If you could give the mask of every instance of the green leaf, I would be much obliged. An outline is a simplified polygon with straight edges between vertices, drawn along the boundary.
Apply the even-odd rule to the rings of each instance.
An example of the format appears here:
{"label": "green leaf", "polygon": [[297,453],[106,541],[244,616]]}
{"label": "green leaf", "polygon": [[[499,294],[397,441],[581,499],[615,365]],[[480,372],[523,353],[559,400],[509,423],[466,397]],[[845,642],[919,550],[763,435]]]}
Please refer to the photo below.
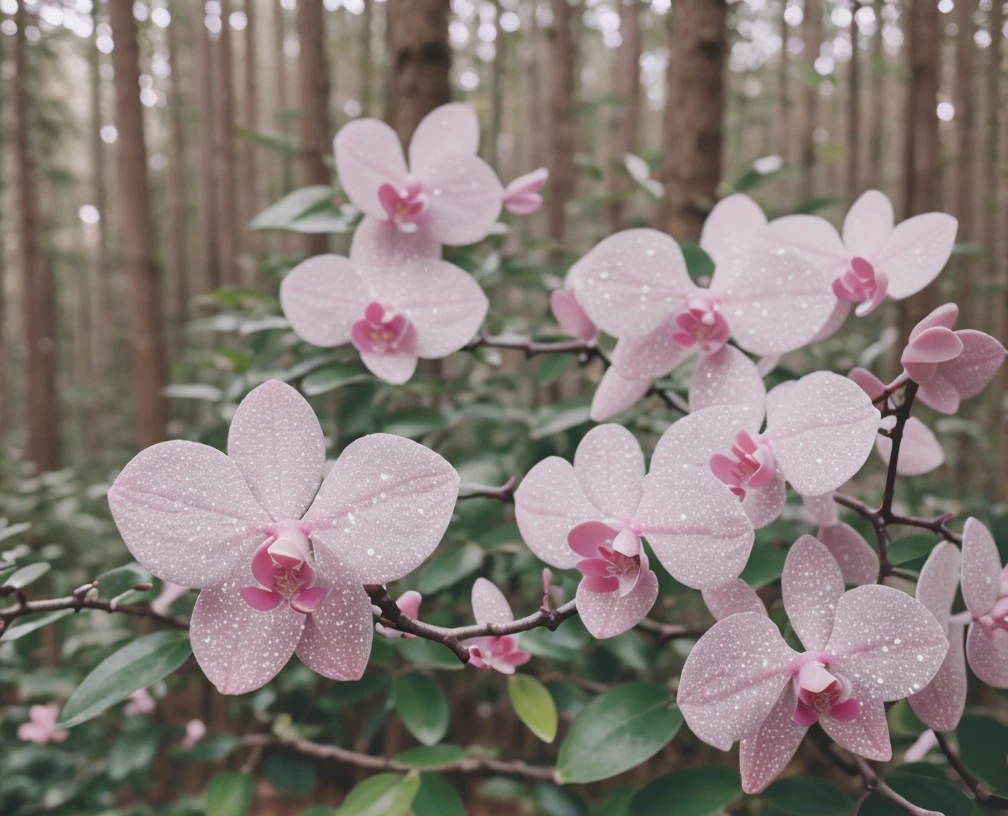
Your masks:
{"label": "green leaf", "polygon": [[440,767],[458,762],[466,756],[465,749],[458,745],[446,743],[430,746],[417,746],[397,755],[394,759],[403,764],[420,769]]}
{"label": "green leaf", "polygon": [[205,792],[206,816],[244,816],[248,811],[252,803],[254,791],[254,777],[248,773],[221,773],[213,777],[207,785]]}
{"label": "green leaf", "polygon": [[962,718],[956,731],[961,759],[966,766],[996,791],[1002,794],[1008,794],[1008,736],[1008,725],[988,716],[967,715]]}
{"label": "green leaf", "polygon": [[559,378],[563,373],[569,369],[574,362],[574,355],[570,354],[548,354],[542,356],[540,360],[537,377],[539,382],[543,384],[547,384]]}
{"label": "green leaf", "polygon": [[420,786],[412,803],[412,812],[414,816],[467,816],[467,811],[459,795],[443,777],[431,774],[426,774],[421,776]]}
{"label": "green leaf", "polygon": [[778,549],[766,545],[754,547],[747,563],[740,577],[753,589],[758,589],[775,581],[781,577],[787,554],[786,550]]}
{"label": "green leaf", "polygon": [[168,754],[170,759],[181,761],[205,761],[223,758],[242,746],[242,740],[234,734],[212,734],[203,738],[190,749],[179,747],[172,748]]}
{"label": "green leaf", "polygon": [[710,279],[714,271],[714,262],[707,253],[695,242],[683,239],[676,239],[678,243],[686,261],[687,269],[691,279],[696,282],[703,278]]}
{"label": "green leaf", "polygon": [[147,768],[155,758],[160,740],[160,734],[156,728],[149,727],[139,731],[125,731],[116,738],[109,751],[107,770],[110,779],[117,782],[123,781],[133,773]]}
{"label": "green leaf", "polygon": [[417,408],[395,414],[387,419],[382,431],[387,433],[415,439],[446,427],[448,423],[448,419],[442,411],[428,408]]}
{"label": "green leaf", "polygon": [[841,201],[841,199],[836,197],[815,197],[804,200],[796,205],[793,211],[796,214],[814,214]]}
{"label": "green leaf", "polygon": [[557,781],[579,783],[590,782],[608,778],[638,765],[653,756],[673,738],[681,726],[683,718],[666,689],[661,686],[645,683],[626,683],[608,690],[589,704],[574,722],[559,751],[557,773]]}
{"label": "green leaf", "polygon": [[314,763],[310,758],[291,750],[278,750],[271,752],[267,755],[263,764],[263,768],[266,778],[274,788],[293,795],[306,796],[310,794],[315,786],[316,780],[316,771]]}
{"label": "green leaf", "polygon": [[452,650],[442,644],[424,639],[400,639],[396,641],[396,645],[402,657],[407,661],[419,667],[458,671],[463,668],[463,664]]}
{"label": "green leaf", "polygon": [[529,437],[534,440],[543,438],[566,431],[590,421],[590,398],[578,398],[542,408],[537,413],[529,432]]}
{"label": "green leaf", "polygon": [[778,780],[769,786],[762,795],[765,801],[790,816],[848,816],[853,806],[853,801],[826,780],[812,777],[791,777]]}
{"label": "green leaf", "polygon": [[483,565],[485,553],[482,547],[471,542],[459,547],[446,551],[434,558],[425,565],[420,573],[417,586],[418,591],[425,596],[435,594],[457,583],[479,569]]}
{"label": "green leaf", "polygon": [[11,587],[15,589],[19,589],[28,586],[50,570],[51,566],[48,562],[38,562],[26,566],[17,570],[5,580],[4,586]]}
{"label": "green leaf", "polygon": [[[974,802],[949,780],[942,768],[922,763],[903,765],[892,772],[885,780],[890,787],[912,803],[921,807],[940,812],[946,816],[971,816],[974,812]],[[903,816],[904,810],[888,800],[874,794],[862,806],[859,816]]]}
{"label": "green leaf", "polygon": [[395,683],[393,696],[397,714],[407,729],[418,741],[429,746],[438,743],[447,733],[450,716],[447,700],[436,682],[425,675],[415,672],[398,677]]}
{"label": "green leaf", "polygon": [[890,562],[894,565],[899,565],[929,555],[935,545],[935,537],[928,535],[913,535],[896,540],[890,544],[887,551]]}
{"label": "green leaf", "polygon": [[341,816],[404,816],[408,813],[420,787],[421,781],[418,775],[400,775],[383,773],[370,777],[350,791],[344,802],[337,812]]}
{"label": "green leaf", "polygon": [[661,200],[664,193],[664,186],[660,181],[651,178],[649,165],[643,158],[631,153],[624,153],[624,165],[631,178],[635,181],[655,199]]}
{"label": "green leaf", "polygon": [[155,632],[136,639],[101,662],[83,681],[71,695],[63,707],[57,727],[70,728],[91,719],[136,691],[154,684],[178,669],[188,659],[192,652],[187,632]]}
{"label": "green leaf", "polygon": [[699,766],[673,772],[653,780],[630,799],[629,816],[708,816],[718,813],[742,795],[740,775],[735,769],[722,766]]}
{"label": "green leaf", "polygon": [[290,229],[293,221],[322,202],[330,200],[334,194],[333,189],[325,185],[314,185],[293,191],[258,214],[250,220],[248,226],[249,230]]}
{"label": "green leaf", "polygon": [[16,640],[75,612],[71,609],[65,609],[31,615],[15,620],[5,631],[3,635],[4,642]]}
{"label": "green leaf", "polygon": [[549,691],[540,681],[529,675],[513,675],[508,678],[508,693],[513,708],[521,721],[542,741],[552,743],[556,737],[558,725],[558,714],[556,705]]}
{"label": "green leaf", "polygon": [[0,527],[0,542],[30,529],[31,525],[28,521],[21,523]]}
{"label": "green leaf", "polygon": [[346,385],[370,379],[371,375],[355,366],[343,363],[335,363],[315,370],[305,376],[301,383],[301,391],[307,396],[313,396],[329,392]]}

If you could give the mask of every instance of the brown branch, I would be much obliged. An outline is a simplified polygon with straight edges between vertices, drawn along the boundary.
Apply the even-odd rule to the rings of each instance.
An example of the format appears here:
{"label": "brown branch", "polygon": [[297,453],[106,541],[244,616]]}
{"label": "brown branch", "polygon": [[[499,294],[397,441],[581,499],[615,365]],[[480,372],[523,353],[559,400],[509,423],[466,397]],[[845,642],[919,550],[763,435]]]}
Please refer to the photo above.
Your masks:
{"label": "brown branch", "polygon": [[[390,758],[370,755],[336,746],[317,743],[299,738],[284,740],[265,734],[254,734],[243,737],[244,745],[254,748],[273,746],[284,746],[307,756],[335,761],[371,770],[401,773],[416,772],[415,767]],[[449,773],[492,774],[518,777],[535,781],[555,781],[554,768],[534,766],[519,760],[511,761],[468,756],[456,761],[424,768],[426,773]]]}
{"label": "brown branch", "polygon": [[674,624],[657,621],[650,618],[645,618],[638,624],[638,628],[658,636],[661,641],[676,639],[697,639],[703,636],[707,631],[708,627],[691,627],[681,624]]}
{"label": "brown branch", "polygon": [[462,485],[460,489],[458,500],[477,498],[481,497],[486,498],[495,499],[505,503],[513,502],[514,498],[514,489],[516,481],[516,477],[512,475],[503,485],[495,487],[482,485]]}
{"label": "brown branch", "polygon": [[91,583],[75,590],[73,594],[67,597],[34,601],[26,601],[21,593],[16,594],[20,602],[12,607],[0,609],[0,638],[13,621],[18,618],[33,614],[69,609],[78,612],[82,610],[93,610],[111,613],[120,613],[152,619],[160,624],[176,629],[189,629],[189,621],[160,614],[154,611],[147,604],[117,604],[113,601],[108,601],[84,597],[86,592],[94,587]]}
{"label": "brown branch", "polygon": [[945,737],[941,732],[935,731],[934,733],[938,744],[951,766],[973,793],[980,804],[990,808],[1008,810],[1008,798],[994,793],[974,774],[964,765],[959,757],[953,750]]}
{"label": "brown branch", "polygon": [[[944,816],[944,814],[917,806],[906,799],[887,785],[868,764],[864,759],[855,754],[850,754],[857,772],[861,775],[865,791],[876,793],[892,802],[912,816]],[[854,813],[858,813],[856,808]]]}
{"label": "brown branch", "polygon": [[602,351],[593,341],[573,340],[542,342],[534,341],[530,338],[519,335],[489,335],[479,334],[463,347],[462,351],[471,351],[482,347],[523,351],[526,358],[544,354],[581,354],[581,361],[586,362],[594,357],[603,357]]}

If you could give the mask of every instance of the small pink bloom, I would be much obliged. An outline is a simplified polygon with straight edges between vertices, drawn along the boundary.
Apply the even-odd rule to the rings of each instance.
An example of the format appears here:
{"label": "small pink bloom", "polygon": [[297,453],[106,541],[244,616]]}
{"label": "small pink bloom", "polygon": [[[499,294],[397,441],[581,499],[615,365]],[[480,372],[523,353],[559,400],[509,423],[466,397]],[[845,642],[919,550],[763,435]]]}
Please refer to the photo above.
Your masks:
{"label": "small pink bloom", "polygon": [[832,282],[832,290],[838,299],[860,304],[856,310],[857,316],[864,316],[875,310],[884,301],[888,286],[888,279],[884,272],[875,270],[871,262],[861,257],[855,257],[850,260],[850,267]]}
{"label": "small pink bloom", "polygon": [[150,604],[151,610],[160,615],[168,615],[175,601],[184,596],[190,591],[188,587],[183,587],[168,581],[164,581],[161,593]]}
{"label": "small pink bloom", "polygon": [[777,474],[777,468],[770,445],[758,435],[752,436],[745,430],[739,430],[731,449],[731,456],[716,453],[711,460],[711,469],[721,482],[727,485],[735,495],[745,499],[747,489],[758,489],[766,486],[772,482]]}
{"label": "small pink bloom", "polygon": [[548,179],[548,169],[540,168],[515,179],[504,190],[502,200],[504,207],[511,213],[517,215],[529,215],[538,211],[544,201],[539,192]]}
{"label": "small pink bloom", "polygon": [[[396,602],[397,607],[407,617],[416,621],[419,617],[419,608],[423,596],[418,592],[411,590],[402,594]],[[389,639],[415,639],[416,636],[387,627],[380,623],[375,623],[375,631]]]}
{"label": "small pink bloom", "polygon": [[579,304],[573,291],[565,289],[557,289],[551,293],[551,308],[553,315],[557,322],[568,335],[590,342],[595,341],[598,336],[598,330]]}
{"label": "small pink bloom", "polygon": [[917,739],[904,753],[904,762],[909,763],[914,763],[923,761],[931,750],[938,747],[939,744],[934,730],[928,729],[921,733]]}
{"label": "small pink bloom", "polygon": [[354,346],[363,354],[385,354],[398,352],[411,353],[415,350],[415,332],[412,324],[405,314],[388,314],[383,306],[376,302],[372,302],[365,309],[364,318],[355,322],[351,328],[351,339]]}
{"label": "small pink bloom", "polygon": [[541,608],[547,610],[558,608],[563,603],[564,593],[562,588],[553,586],[553,572],[547,567],[542,570],[543,590],[543,598]]}
{"label": "small pink bloom", "polygon": [[182,746],[187,750],[191,750],[205,737],[207,730],[205,723],[200,719],[192,719],[187,724],[185,730],[185,735],[182,742]]}
{"label": "small pink bloom", "polygon": [[998,549],[988,529],[975,518],[968,518],[963,533],[962,560],[962,594],[971,619],[966,644],[966,654],[971,668],[982,681],[996,688],[1008,688],[1008,569],[1002,567]]}
{"label": "small pink bloom", "polygon": [[682,310],[675,314],[674,319],[677,329],[672,335],[672,340],[687,349],[698,347],[704,354],[711,354],[721,349],[727,342],[731,334],[731,330],[727,321],[721,313],[715,300],[699,294],[690,300]]}
{"label": "small pink bloom", "polygon": [[156,707],[155,701],[145,687],[132,693],[129,697],[129,701],[124,707],[123,712],[125,716],[134,716],[152,713]]}
{"label": "small pink bloom", "polygon": [[372,608],[364,584],[386,584],[411,572],[434,550],[451,517],[459,484],[458,474],[442,457],[414,442],[382,433],[363,437],[347,447],[322,481],[326,442],[310,405],[292,387],[271,379],[251,392],[237,409],[228,436],[228,455],[204,445],[183,441],[162,442],[138,454],[119,475],[108,494],[113,517],[131,554],[152,573],[164,580],[200,589],[191,620],[192,648],[203,671],[222,693],[240,694],[260,687],[274,677],[294,653],[315,672],[332,679],[358,679],[367,665],[373,630]]}
{"label": "small pink bloom", "polygon": [[646,575],[648,571],[648,560],[640,540],[640,533],[615,519],[604,522],[590,521],[574,526],[568,535],[568,542],[572,550],[583,558],[575,565],[583,576],[582,583],[588,591],[600,593],[616,592],[623,598],[635,589],[642,575]]}
{"label": "small pink bloom", "polygon": [[[530,654],[518,648],[518,635],[507,635],[503,636],[481,636],[464,642],[469,651],[469,664],[478,669],[491,669],[507,675],[514,674],[516,667],[527,663],[531,658]],[[472,603],[474,615],[478,624],[483,625],[508,623],[514,620],[513,611],[500,589],[484,578],[479,578],[474,584],[472,591]]]}
{"label": "small pink bloom", "polygon": [[378,197],[388,217],[388,221],[393,224],[401,231],[407,233],[416,232],[424,221],[430,206],[430,198],[424,193],[422,183],[414,176],[407,176],[400,189],[387,182],[380,185],[378,191]]}
{"label": "small pink bloom", "polygon": [[34,705],[30,707],[28,721],[20,725],[17,730],[17,735],[20,740],[27,742],[33,742],[41,745],[51,742],[62,742],[68,738],[69,731],[61,729],[55,729],[55,725],[58,720],[60,709],[58,704],[52,703],[47,705]]}

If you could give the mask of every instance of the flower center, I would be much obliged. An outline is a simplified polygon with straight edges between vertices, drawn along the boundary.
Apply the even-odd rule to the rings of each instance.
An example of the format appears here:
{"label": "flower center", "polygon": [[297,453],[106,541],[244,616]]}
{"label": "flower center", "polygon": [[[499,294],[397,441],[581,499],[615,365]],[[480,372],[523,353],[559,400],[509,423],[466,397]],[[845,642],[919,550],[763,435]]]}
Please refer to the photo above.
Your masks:
{"label": "flower center", "polygon": [[407,315],[400,313],[389,313],[378,301],[373,301],[366,307],[364,318],[355,322],[351,328],[351,337],[353,345],[362,353],[383,354],[398,352],[412,353],[415,342],[415,331],[412,323]]}
{"label": "flower center", "polygon": [[862,257],[853,257],[848,269],[833,281],[832,288],[834,293],[839,299],[857,303],[872,303],[877,305],[884,298],[888,285],[887,277],[878,273],[871,262]]}
{"label": "flower center", "polygon": [[806,653],[799,658],[799,664],[793,671],[793,681],[797,695],[796,709],[793,718],[798,724],[808,726],[816,722],[822,714],[840,721],[848,721],[856,717],[860,710],[860,702],[851,696],[851,684],[846,679],[831,673],[827,668],[830,656],[817,653]]}
{"label": "flower center", "polygon": [[976,619],[979,624],[989,629],[997,628],[1005,630],[1008,630],[1008,593],[1001,596],[989,612],[980,618]]}
{"label": "flower center", "polygon": [[307,533],[300,521],[288,520],[279,522],[267,530],[269,536],[256,550],[252,557],[250,566],[252,574],[261,587],[247,587],[240,590],[243,598],[251,606],[260,611],[270,611],[285,601],[296,611],[307,614],[313,612],[325,595],[325,589],[314,586],[316,578],[311,547]]}
{"label": "flower center", "polygon": [[389,183],[384,183],[379,187],[378,194],[379,200],[388,215],[389,221],[397,226],[400,231],[408,233],[416,232],[425,219],[431,201],[423,191],[422,183],[415,176],[409,175],[403,182],[402,186],[398,188]]}
{"label": "flower center", "polygon": [[641,574],[647,571],[647,558],[640,541],[640,531],[628,520],[608,519],[604,522],[591,521],[575,526],[568,535],[568,542],[572,549],[583,558],[576,565],[582,574],[585,588],[591,591],[604,593],[617,592],[622,596],[629,594],[636,586]]}
{"label": "flower center", "polygon": [[730,337],[730,328],[726,320],[720,312],[716,301],[708,295],[698,295],[689,301],[686,307],[675,315],[675,321],[679,329],[673,333],[672,339],[684,348],[691,348],[698,344],[704,353],[711,354],[723,347]]}
{"label": "flower center", "polygon": [[754,436],[743,430],[737,433],[730,455],[716,454],[711,458],[711,468],[716,477],[730,488],[732,492],[740,498],[744,498],[748,490],[764,487],[772,481],[777,471],[775,460],[769,445],[758,434]]}

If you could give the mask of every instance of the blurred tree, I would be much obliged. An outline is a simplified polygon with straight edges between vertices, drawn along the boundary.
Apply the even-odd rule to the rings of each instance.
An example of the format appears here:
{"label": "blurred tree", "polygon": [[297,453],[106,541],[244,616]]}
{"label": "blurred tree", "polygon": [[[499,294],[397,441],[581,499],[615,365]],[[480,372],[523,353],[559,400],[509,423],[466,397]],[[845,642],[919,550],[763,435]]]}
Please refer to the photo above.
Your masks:
{"label": "blurred tree", "polygon": [[805,0],[803,22],[803,77],[800,113],[799,140],[799,160],[801,174],[799,196],[802,200],[809,200],[815,192],[816,138],[816,130],[818,121],[819,77],[815,64],[820,54],[823,35],[822,9],[821,0]]}
{"label": "blurred tree", "polygon": [[189,271],[187,235],[186,200],[187,173],[183,111],[184,106],[179,31],[184,24],[181,8],[177,8],[167,28],[167,46],[171,75],[169,125],[169,166],[168,191],[172,239],[171,243],[172,273],[172,309],[175,353],[182,350],[184,339],[184,325],[188,319],[189,285]]}
{"label": "blurred tree", "polygon": [[452,58],[448,35],[448,24],[451,12],[450,0],[387,0],[387,13],[390,83],[392,118],[390,122],[403,144],[407,145],[417,125],[433,109],[450,101],[449,76]]}
{"label": "blurred tree", "polygon": [[[330,81],[328,64],[325,53],[326,35],[325,17],[321,0],[305,0],[297,5],[297,30],[300,43],[301,164],[303,185],[328,185],[332,182],[323,158],[331,151],[331,132],[329,114]],[[324,234],[305,235],[305,248],[308,256],[326,252],[329,238]]]}
{"label": "blurred tree", "polygon": [[500,173],[498,154],[504,107],[504,88],[508,66],[508,56],[505,38],[506,34],[500,23],[502,8],[499,0],[494,0],[495,19],[494,57],[491,63],[491,112],[489,137],[486,141],[486,154],[488,163]]}
{"label": "blurred tree", "polygon": [[[246,26],[244,32],[244,63],[243,126],[247,135],[243,147],[243,167],[242,171],[244,192],[243,223],[246,222],[260,210],[263,202],[257,163],[257,144],[248,135],[259,132],[258,79],[259,54],[257,40],[258,24],[256,10],[256,0],[245,0],[243,7],[246,18]],[[255,234],[244,233],[246,241],[251,248],[257,243]],[[244,281],[246,285],[254,284],[254,269],[250,264],[251,280]]]}
{"label": "blurred tree", "polygon": [[218,260],[218,231],[219,217],[216,199],[217,181],[217,170],[214,154],[216,112],[215,107],[213,49],[209,31],[202,13],[190,14],[195,68],[197,102],[200,113],[200,142],[199,163],[201,183],[200,204],[200,223],[203,229],[202,242],[203,275],[199,287],[201,291],[209,291],[220,285],[221,275]]}
{"label": "blurred tree", "polygon": [[640,140],[640,62],[642,42],[640,22],[640,0],[620,0],[620,32],[622,39],[617,51],[615,68],[612,79],[612,94],[615,100],[622,100],[622,104],[613,104],[609,141],[610,155],[607,169],[610,175],[609,191],[619,195],[609,202],[609,223],[611,231],[617,231],[624,228],[626,201],[622,196],[633,190],[634,184],[623,168],[623,156],[628,153],[637,154]]}
{"label": "blurred tree", "polygon": [[[954,175],[956,192],[955,213],[959,221],[958,241],[972,241],[976,235],[973,214],[973,203],[975,192],[974,159],[976,155],[976,147],[974,89],[974,37],[976,28],[972,18],[978,9],[977,0],[960,0],[956,5],[956,23],[958,28],[955,46],[955,84],[953,98],[956,129],[956,163]],[[964,292],[962,306],[973,312],[975,277],[975,265],[971,257],[964,255],[958,259],[959,280]]]}
{"label": "blurred tree", "polygon": [[122,208],[122,228],[128,276],[128,312],[132,353],[133,408],[136,446],[143,448],[164,440],[167,420],[167,404],[161,392],[166,383],[164,357],[159,274],[154,242],[147,174],[147,156],[144,138],[143,111],[138,91],[140,74],[136,24],[131,0],[109,0],[109,14],[115,46],[112,53],[116,96],[116,124],[118,132],[118,171]]}
{"label": "blurred tree", "polygon": [[[274,60],[273,65],[275,74],[273,108],[281,134],[286,134],[289,130],[288,122],[289,100],[287,61],[285,50],[287,27],[286,15],[281,0],[273,0],[273,40]],[[293,169],[290,155],[285,152],[282,161],[278,163],[279,171],[279,194],[288,193],[293,186]]]}
{"label": "blurred tree", "polygon": [[848,67],[847,120],[847,176],[845,193],[852,199],[857,196],[861,188],[859,172],[861,125],[861,61],[859,44],[860,32],[858,14],[861,8],[861,0],[850,0],[851,12],[850,34],[851,48],[851,55]]}
{"label": "blurred tree", "polygon": [[575,174],[574,72],[575,52],[571,29],[572,19],[570,0],[549,0],[553,18],[546,32],[550,48],[549,81],[549,117],[547,126],[548,166],[550,174],[550,188],[547,206],[547,229],[549,238],[558,243],[564,242],[567,204],[574,194]]}
{"label": "blurred tree", "polygon": [[230,18],[231,6],[230,0],[221,0],[221,28],[214,51],[215,55],[215,122],[216,126],[215,155],[217,168],[218,246],[221,281],[224,285],[236,286],[241,283],[238,255],[240,248],[238,232],[238,200],[235,145],[234,140],[234,97]]}
{"label": "blurred tree", "polygon": [[106,149],[101,133],[103,125],[103,104],[102,53],[97,46],[97,27],[90,44],[89,54],[91,66],[91,118],[90,127],[91,167],[91,195],[93,204],[98,212],[98,221],[95,225],[95,243],[89,292],[91,313],[93,317],[90,334],[92,366],[96,379],[100,382],[104,382],[110,367],[115,321],[108,319],[109,298],[112,294],[109,245],[108,239],[110,218],[106,181]]}
{"label": "blurred tree", "polygon": [[363,7],[361,15],[359,70],[359,100],[362,116],[372,116],[372,74],[374,70],[372,41],[373,29],[373,10],[374,0],[363,0]]}
{"label": "blurred tree", "polygon": [[872,76],[871,89],[871,128],[868,138],[868,165],[867,170],[868,186],[882,188],[882,164],[886,116],[887,80],[885,66],[885,56],[882,11],[885,5],[884,0],[876,0],[873,7],[875,14],[875,28],[871,38],[871,66]]}

